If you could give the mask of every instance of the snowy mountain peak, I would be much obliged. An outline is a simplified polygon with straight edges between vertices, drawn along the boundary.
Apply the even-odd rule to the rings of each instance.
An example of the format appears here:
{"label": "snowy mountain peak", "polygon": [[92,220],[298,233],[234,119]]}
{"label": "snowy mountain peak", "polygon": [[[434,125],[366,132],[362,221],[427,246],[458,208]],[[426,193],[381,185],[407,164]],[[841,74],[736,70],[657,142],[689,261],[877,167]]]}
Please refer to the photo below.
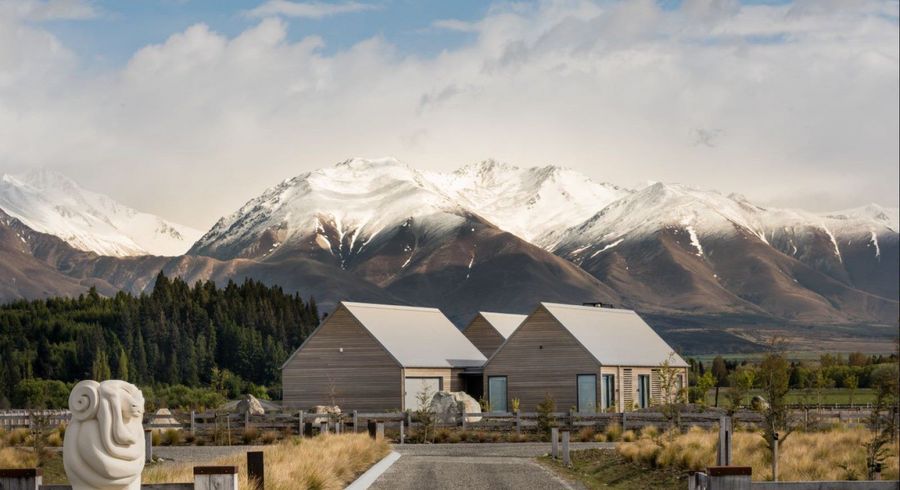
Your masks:
{"label": "snowy mountain peak", "polygon": [[200,233],[188,227],[169,222],[157,216],[141,212],[121,204],[106,196],[83,189],[74,181],[64,175],[54,171],[41,169],[30,171],[21,175],[4,175],[0,184],[0,208],[34,230],[57,236],[76,248],[102,255],[122,256],[141,255],[178,255],[184,252]]}

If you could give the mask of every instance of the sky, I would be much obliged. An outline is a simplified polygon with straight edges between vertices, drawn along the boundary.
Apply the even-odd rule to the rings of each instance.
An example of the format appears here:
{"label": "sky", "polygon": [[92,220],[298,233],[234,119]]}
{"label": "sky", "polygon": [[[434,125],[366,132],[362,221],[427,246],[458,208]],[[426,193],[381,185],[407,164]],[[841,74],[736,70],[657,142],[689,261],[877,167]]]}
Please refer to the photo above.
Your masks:
{"label": "sky", "polygon": [[56,169],[87,187],[141,210],[203,229],[281,180],[354,157],[395,157],[419,169],[449,170],[490,158],[519,166],[560,165],[582,171],[595,180],[633,188],[647,181],[676,182],[743,195],[760,204],[828,211],[875,203],[895,208],[900,200],[900,37],[897,1],[819,0],[744,2],[729,0],[480,2],[476,1],[353,0],[332,2],[208,0],[0,0],[0,173],[17,173],[36,168]]}

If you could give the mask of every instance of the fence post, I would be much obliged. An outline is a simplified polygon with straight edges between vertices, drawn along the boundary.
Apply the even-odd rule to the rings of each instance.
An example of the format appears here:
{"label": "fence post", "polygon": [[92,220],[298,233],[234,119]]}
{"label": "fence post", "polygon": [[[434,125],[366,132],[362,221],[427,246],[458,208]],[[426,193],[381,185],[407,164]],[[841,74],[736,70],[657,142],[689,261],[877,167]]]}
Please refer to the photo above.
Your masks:
{"label": "fence post", "polygon": [[248,479],[251,486],[261,490],[265,488],[264,467],[264,452],[260,451],[251,451],[247,453],[247,457]]}
{"label": "fence post", "polygon": [[193,410],[191,411],[190,428],[190,432],[193,437],[195,434],[195,416],[196,412]]}
{"label": "fence post", "polygon": [[772,458],[772,471],[773,481],[776,482],[778,481],[778,473],[779,465],[778,467],[779,451],[779,436],[777,431],[771,441],[772,443],[772,449],[773,453]]}
{"label": "fence post", "polygon": [[[153,458],[152,441],[152,429],[145,429],[144,432],[145,456],[145,463],[151,463]],[[0,488],[6,488],[1,486],[0,486]]]}
{"label": "fence post", "polygon": [[304,435],[304,411],[300,410],[298,414],[298,433],[302,438]]}
{"label": "fence post", "polygon": [[731,466],[732,446],[732,418],[727,416],[721,416],[719,422],[719,438],[717,452],[717,466]]}
{"label": "fence post", "polygon": [[711,490],[751,490],[752,467],[745,467],[729,466],[727,467],[717,466],[707,468],[707,473],[709,480],[709,484],[708,488]]}
{"label": "fence post", "polygon": [[323,435],[328,433],[328,424],[327,422],[323,422],[321,423],[320,424],[320,435]]}
{"label": "fence post", "polygon": [[516,433],[519,434],[521,433],[521,420],[520,411],[516,409],[515,416],[515,423]]}
{"label": "fence post", "polygon": [[399,435],[400,443],[402,446],[405,442],[405,429],[404,431],[405,422],[402,418],[400,421],[399,431]]}
{"label": "fence post", "polygon": [[238,470],[237,466],[198,466],[194,468],[194,490],[238,490]]}
{"label": "fence post", "polygon": [[303,435],[303,437],[307,437],[309,438],[313,437],[313,426],[312,422],[304,422]]}
{"label": "fence post", "polygon": [[356,433],[358,432],[358,411],[354,409],[352,417],[353,428],[353,432]]}
{"label": "fence post", "polygon": [[376,437],[376,422],[377,421],[370,419],[368,420],[367,421],[367,427],[369,436],[373,439],[377,438]]}
{"label": "fence post", "polygon": [[562,431],[562,442],[563,464],[568,467],[571,463],[569,447],[570,439],[570,431]]}
{"label": "fence post", "polygon": [[558,458],[558,441],[559,435],[558,437],[559,430],[555,426],[551,430],[551,455],[553,459]]}
{"label": "fence post", "polygon": [[376,440],[380,440],[384,439],[384,432],[385,426],[384,422],[377,422],[376,425],[376,434],[375,438]]}
{"label": "fence post", "polygon": [[42,484],[42,470],[38,468],[25,468],[21,469],[0,469],[0,489],[23,490],[38,490]]}

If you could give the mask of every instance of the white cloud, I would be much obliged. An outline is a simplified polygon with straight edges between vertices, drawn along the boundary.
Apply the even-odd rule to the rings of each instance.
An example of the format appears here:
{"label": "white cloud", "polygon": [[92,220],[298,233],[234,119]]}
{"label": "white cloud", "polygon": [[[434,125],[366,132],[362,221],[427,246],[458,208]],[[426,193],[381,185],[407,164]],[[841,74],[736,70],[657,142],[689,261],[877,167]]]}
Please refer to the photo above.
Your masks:
{"label": "white cloud", "polygon": [[317,2],[294,2],[286,0],[270,0],[245,13],[251,17],[262,17],[281,16],[317,19],[342,14],[363,12],[377,9],[379,6],[356,2],[331,3]]}
{"label": "white cloud", "polygon": [[521,165],[565,164],[599,179],[627,186],[644,180],[685,182],[745,194],[758,201],[788,203],[814,209],[847,207],[869,201],[897,206],[900,117],[900,40],[895,9],[875,0],[842,7],[756,6],[694,2],[677,11],[659,9],[654,2],[605,3],[550,1],[536,5],[497,4],[480,20],[473,41],[433,56],[405,55],[380,36],[327,55],[318,36],[289,41],[286,22],[270,17],[232,38],[199,24],[137,52],[123,68],[99,74],[81,70],[77,58],[41,27],[0,19],[0,168],[9,171],[31,166],[52,166],[135,206],[203,228],[281,179],[357,155],[393,155],[424,168],[451,168],[490,156]]}
{"label": "white cloud", "polygon": [[92,3],[86,0],[0,0],[0,15],[10,16],[29,21],[74,20],[83,20],[97,17],[98,13]]}
{"label": "white cloud", "polygon": [[432,27],[439,29],[462,32],[474,32],[478,31],[478,23],[468,22],[456,19],[440,19],[432,22]]}

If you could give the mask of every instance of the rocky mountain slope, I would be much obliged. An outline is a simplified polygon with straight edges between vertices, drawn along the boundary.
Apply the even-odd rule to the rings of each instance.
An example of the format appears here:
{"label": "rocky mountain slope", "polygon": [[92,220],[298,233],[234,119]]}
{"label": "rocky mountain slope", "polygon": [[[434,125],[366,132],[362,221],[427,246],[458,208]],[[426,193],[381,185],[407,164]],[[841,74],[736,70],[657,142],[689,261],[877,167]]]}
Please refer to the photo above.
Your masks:
{"label": "rocky mountain slope", "polygon": [[199,236],[200,232],[189,227],[173,223],[151,214],[141,212],[119,203],[106,196],[83,189],[72,180],[60,174],[45,170],[37,170],[21,175],[3,175],[0,179],[0,209],[19,220],[33,230],[55,235],[78,249],[113,256],[158,255],[174,256],[183,254]]}

